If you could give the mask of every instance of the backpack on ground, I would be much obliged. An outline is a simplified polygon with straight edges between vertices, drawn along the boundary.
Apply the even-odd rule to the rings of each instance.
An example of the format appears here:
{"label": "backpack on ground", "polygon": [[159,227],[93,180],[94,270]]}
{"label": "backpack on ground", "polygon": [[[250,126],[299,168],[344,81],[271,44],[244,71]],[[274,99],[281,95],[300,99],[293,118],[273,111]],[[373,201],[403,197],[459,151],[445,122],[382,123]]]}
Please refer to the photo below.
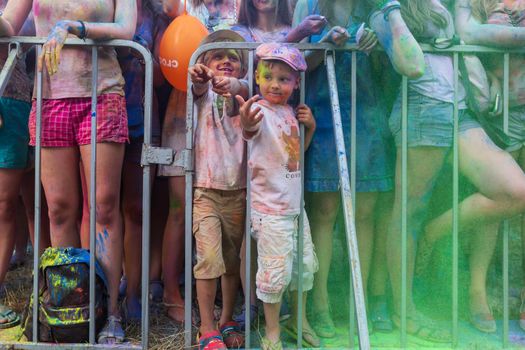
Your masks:
{"label": "backpack on ground", "polygon": [[[42,255],[38,272],[39,276],[39,290],[38,341],[43,342],[79,343],[89,342],[89,264],[90,254],[88,250],[75,248],[48,248]],[[95,300],[96,328],[97,332],[102,328],[107,316],[107,284],[105,276],[100,265],[96,262],[95,268],[96,272]],[[31,342],[33,335],[33,299],[32,295],[22,321],[23,333]]]}

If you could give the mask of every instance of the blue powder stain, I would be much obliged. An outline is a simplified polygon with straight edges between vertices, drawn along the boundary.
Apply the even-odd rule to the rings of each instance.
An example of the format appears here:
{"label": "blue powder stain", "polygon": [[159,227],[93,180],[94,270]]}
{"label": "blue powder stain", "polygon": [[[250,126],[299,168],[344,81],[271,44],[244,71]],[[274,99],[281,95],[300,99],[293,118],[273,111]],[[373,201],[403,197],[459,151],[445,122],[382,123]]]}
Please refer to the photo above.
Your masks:
{"label": "blue powder stain", "polygon": [[109,238],[109,234],[106,228],[105,230],[104,228],[103,232],[99,232],[97,235],[96,244],[97,242],[97,253],[104,255],[105,255],[107,251],[105,243],[108,238]]}

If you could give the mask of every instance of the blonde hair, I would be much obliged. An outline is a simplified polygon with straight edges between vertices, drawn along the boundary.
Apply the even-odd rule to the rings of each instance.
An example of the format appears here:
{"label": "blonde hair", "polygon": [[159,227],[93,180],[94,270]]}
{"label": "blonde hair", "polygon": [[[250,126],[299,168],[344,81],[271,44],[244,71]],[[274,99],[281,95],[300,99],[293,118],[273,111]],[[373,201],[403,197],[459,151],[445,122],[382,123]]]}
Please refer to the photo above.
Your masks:
{"label": "blonde hair", "polygon": [[430,0],[400,0],[402,16],[409,29],[416,38],[425,34],[429,18],[431,22],[439,28],[445,28],[448,24],[447,18],[441,13],[431,6]]}
{"label": "blonde hair", "polygon": [[470,0],[472,15],[474,18],[483,23],[487,22],[488,16],[498,7],[499,0]]}

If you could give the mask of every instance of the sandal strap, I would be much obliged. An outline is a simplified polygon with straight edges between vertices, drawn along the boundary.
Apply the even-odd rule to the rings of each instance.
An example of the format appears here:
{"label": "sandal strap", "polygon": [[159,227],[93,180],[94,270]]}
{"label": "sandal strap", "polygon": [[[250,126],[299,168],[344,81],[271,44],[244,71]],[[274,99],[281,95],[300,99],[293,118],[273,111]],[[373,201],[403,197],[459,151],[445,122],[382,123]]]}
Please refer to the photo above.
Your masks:
{"label": "sandal strap", "polygon": [[214,331],[200,337],[199,340],[199,349],[203,350],[204,349],[212,350],[213,349],[225,349],[226,347],[223,341],[223,337],[222,336],[218,331]]}

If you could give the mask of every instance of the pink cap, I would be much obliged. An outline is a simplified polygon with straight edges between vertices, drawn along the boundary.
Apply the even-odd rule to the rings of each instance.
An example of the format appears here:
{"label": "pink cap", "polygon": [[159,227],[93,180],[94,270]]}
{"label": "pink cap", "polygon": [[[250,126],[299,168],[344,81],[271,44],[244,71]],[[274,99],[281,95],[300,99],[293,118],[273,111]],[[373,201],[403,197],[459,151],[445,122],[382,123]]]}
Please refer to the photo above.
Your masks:
{"label": "pink cap", "polygon": [[259,45],[256,51],[256,55],[259,59],[264,60],[276,60],[284,62],[296,71],[306,71],[307,65],[305,59],[301,52],[296,48],[292,46],[286,44],[280,43],[267,43]]}

